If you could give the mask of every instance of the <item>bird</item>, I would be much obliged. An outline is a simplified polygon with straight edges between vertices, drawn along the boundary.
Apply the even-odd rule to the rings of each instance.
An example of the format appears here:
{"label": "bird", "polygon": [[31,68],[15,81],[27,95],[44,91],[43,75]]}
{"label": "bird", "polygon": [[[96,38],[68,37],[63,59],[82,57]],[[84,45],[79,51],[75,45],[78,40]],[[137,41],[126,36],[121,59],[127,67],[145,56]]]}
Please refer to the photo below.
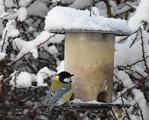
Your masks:
{"label": "bird", "polygon": [[71,96],[73,95],[74,87],[73,83],[72,82],[71,77],[75,75],[74,74],[70,74],[70,73],[66,71],[63,71],[61,72],[57,75],[56,76],[53,80],[50,88],[45,99],[45,103],[44,101],[45,105],[47,105],[48,106],[45,111],[44,114],[46,114],[53,109],[53,108],[56,104],[58,106],[63,104],[70,100]]}

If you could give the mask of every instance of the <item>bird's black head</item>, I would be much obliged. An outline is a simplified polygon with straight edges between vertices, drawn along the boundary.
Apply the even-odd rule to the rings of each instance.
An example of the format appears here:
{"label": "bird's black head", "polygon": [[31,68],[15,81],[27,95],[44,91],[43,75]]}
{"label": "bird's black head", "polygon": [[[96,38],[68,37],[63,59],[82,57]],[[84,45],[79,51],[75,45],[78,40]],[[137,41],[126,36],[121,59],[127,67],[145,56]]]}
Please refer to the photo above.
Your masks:
{"label": "bird's black head", "polygon": [[62,72],[61,72],[58,74],[59,78],[60,81],[64,83],[70,83],[71,81],[71,77],[75,75],[68,73],[70,72],[64,71]]}

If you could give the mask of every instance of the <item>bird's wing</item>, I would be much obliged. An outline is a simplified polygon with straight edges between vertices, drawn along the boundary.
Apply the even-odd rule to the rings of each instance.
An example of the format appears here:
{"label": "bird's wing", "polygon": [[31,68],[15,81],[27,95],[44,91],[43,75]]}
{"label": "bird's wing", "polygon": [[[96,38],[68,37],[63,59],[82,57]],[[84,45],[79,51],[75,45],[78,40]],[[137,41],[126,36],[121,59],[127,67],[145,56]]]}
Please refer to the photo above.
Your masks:
{"label": "bird's wing", "polygon": [[55,90],[50,88],[50,89],[47,94],[47,95],[44,100],[44,105],[48,105],[50,101],[55,93]]}
{"label": "bird's wing", "polygon": [[48,104],[49,104],[48,108],[46,109],[44,113],[46,114],[47,113],[52,110],[52,109],[55,105],[58,100],[66,93],[72,88],[71,85],[72,84],[68,84],[67,86],[61,88],[57,91],[55,93],[51,99],[50,100]]}

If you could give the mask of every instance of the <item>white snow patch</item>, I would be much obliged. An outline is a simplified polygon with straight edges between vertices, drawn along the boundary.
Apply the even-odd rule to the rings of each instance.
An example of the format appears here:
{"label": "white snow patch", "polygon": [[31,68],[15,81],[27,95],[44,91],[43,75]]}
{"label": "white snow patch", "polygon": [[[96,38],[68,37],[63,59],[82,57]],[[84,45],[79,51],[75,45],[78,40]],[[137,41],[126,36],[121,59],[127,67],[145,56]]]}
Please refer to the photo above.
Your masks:
{"label": "white snow patch", "polygon": [[56,47],[54,46],[56,45],[53,45],[49,47],[49,50],[50,54],[55,55],[59,52],[58,51]]}
{"label": "white snow patch", "polygon": [[49,9],[47,6],[46,2],[44,3],[43,1],[39,0],[35,0],[34,4],[30,5],[27,9],[28,15],[39,16],[44,18],[46,15]]}
{"label": "white snow patch", "polygon": [[17,58],[21,57],[22,55],[28,53],[32,53],[32,54],[34,58],[38,58],[38,53],[37,49],[40,45],[41,44],[45,42],[47,40],[48,40],[49,37],[53,35],[54,34],[51,34],[45,31],[44,31],[38,36],[37,37],[37,38],[32,41],[29,41],[27,42],[18,38],[16,38],[13,42],[13,46],[15,49],[19,49],[20,51],[20,52],[17,56]]}
{"label": "white snow patch", "polygon": [[118,78],[122,81],[124,86],[127,87],[129,87],[133,85],[132,81],[131,80],[128,75],[129,74],[127,74],[123,71],[118,71],[117,74]]}
{"label": "white snow patch", "polygon": [[56,72],[50,70],[46,67],[42,68],[37,74],[37,86],[48,86],[46,85],[48,84],[44,83],[44,79],[46,79],[48,77],[56,74]]}
{"label": "white snow patch", "polygon": [[142,112],[144,119],[144,120],[148,120],[149,116],[149,108],[147,107],[147,103],[142,92],[140,90],[134,89],[132,91],[135,96],[136,103],[137,101],[139,105],[142,111]]}
{"label": "white snow patch", "polygon": [[[30,87],[32,83],[32,75],[29,73],[25,72],[21,72],[15,79],[15,75],[14,74],[10,75],[12,76],[11,82],[10,80],[10,85],[18,87],[18,88],[23,87]],[[14,73],[15,73],[15,72],[14,71]]]}
{"label": "white snow patch", "polygon": [[21,22],[25,20],[27,16],[27,11],[25,7],[22,7],[20,8],[16,11],[18,18]]}
{"label": "white snow patch", "polygon": [[60,62],[56,69],[58,73],[61,73],[59,72],[64,71],[64,60]]}
{"label": "white snow patch", "polygon": [[73,8],[81,9],[87,6],[90,6],[90,0],[73,0],[72,4],[69,6]]}
{"label": "white snow patch", "polygon": [[2,53],[0,51],[0,61],[4,59],[7,55],[8,54]]}
{"label": "white snow patch", "polygon": [[32,0],[20,0],[19,3],[19,5],[24,6],[24,7],[28,5]]}
{"label": "white snow patch", "polygon": [[121,33],[121,32],[125,33],[130,34],[131,32],[130,28],[128,27],[126,21],[124,20],[110,18],[106,18],[102,16],[96,16],[94,15],[90,16],[90,11],[86,10],[78,10],[73,8],[63,7],[56,7],[54,8],[48,12],[48,15],[46,16],[45,25],[45,30],[49,31],[53,31],[60,30],[60,31],[65,30],[99,30],[107,32],[117,32]]}
{"label": "white snow patch", "polygon": [[[6,25],[5,29],[3,30],[2,39],[0,42],[0,47],[2,52],[5,52],[7,47],[9,43],[8,41],[8,37],[15,37],[19,35],[19,33],[18,29],[15,28],[15,21],[13,20],[9,20]],[[2,48],[3,45],[3,50]]]}
{"label": "white snow patch", "polygon": [[149,22],[149,11],[148,13],[149,5],[149,0],[141,0],[138,7],[137,8],[135,13],[133,17],[131,17],[128,23],[128,24],[134,32],[137,28],[138,30],[138,26],[139,27],[141,22],[144,21],[145,21]]}
{"label": "white snow patch", "polygon": [[105,104],[103,102],[99,102],[95,100],[85,102],[79,99],[75,99],[69,102],[75,103],[79,103],[92,104],[102,104],[100,103]]}

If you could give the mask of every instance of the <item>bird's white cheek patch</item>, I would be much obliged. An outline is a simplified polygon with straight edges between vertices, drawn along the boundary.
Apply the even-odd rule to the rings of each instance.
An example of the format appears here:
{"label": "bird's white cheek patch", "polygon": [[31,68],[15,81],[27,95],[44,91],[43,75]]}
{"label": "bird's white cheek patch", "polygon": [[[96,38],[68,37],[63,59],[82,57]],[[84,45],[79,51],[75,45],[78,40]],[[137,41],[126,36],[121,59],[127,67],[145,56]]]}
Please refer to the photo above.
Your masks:
{"label": "bird's white cheek patch", "polygon": [[66,78],[62,81],[66,82],[70,82],[71,79],[70,78]]}

